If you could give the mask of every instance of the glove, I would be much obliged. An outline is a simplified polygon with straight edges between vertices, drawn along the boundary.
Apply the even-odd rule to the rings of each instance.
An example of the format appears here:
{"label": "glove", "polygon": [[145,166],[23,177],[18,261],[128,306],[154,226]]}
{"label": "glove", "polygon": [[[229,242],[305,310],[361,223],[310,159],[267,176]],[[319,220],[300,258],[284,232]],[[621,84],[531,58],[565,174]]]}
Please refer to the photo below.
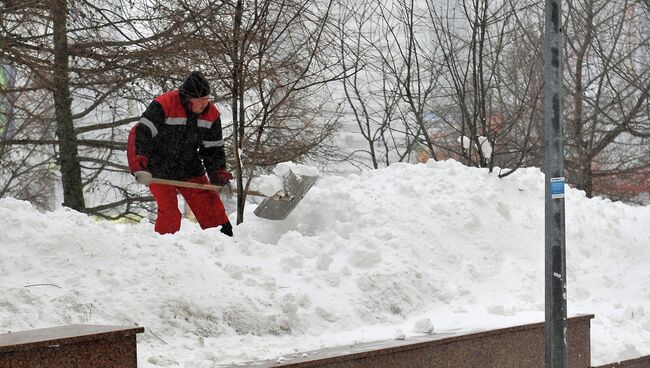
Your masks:
{"label": "glove", "polygon": [[233,178],[232,174],[228,171],[226,169],[222,169],[211,173],[208,175],[211,183],[215,185],[217,185],[221,186],[229,184],[229,183]]}
{"label": "glove", "polygon": [[146,171],[137,171],[132,174],[136,177],[135,178],[136,182],[144,185],[148,185],[150,184],[152,179],[152,175],[150,172]]}

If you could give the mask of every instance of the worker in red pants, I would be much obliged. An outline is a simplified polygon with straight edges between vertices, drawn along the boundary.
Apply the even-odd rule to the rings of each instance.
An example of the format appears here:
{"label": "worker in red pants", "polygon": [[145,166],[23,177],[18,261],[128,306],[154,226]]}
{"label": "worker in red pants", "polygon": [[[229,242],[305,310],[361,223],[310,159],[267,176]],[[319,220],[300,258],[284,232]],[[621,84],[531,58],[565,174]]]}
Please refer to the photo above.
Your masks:
{"label": "worker in red pants", "polygon": [[158,206],[155,231],[161,234],[174,233],[180,229],[182,215],[178,208],[177,193],[181,194],[193,212],[200,225],[203,229],[221,226],[220,232],[233,237],[233,230],[220,197],[216,192],[200,189],[194,189],[151,183],[152,178],[179,180],[203,184],[226,185],[233,179],[231,173],[227,170],[220,115],[215,105],[209,99],[210,85],[200,72],[195,71],[188,76],[179,89],[165,93],[155,98],[148,107],[137,124],[130,130],[127,149],[127,156],[130,170],[139,183],[149,186]]}

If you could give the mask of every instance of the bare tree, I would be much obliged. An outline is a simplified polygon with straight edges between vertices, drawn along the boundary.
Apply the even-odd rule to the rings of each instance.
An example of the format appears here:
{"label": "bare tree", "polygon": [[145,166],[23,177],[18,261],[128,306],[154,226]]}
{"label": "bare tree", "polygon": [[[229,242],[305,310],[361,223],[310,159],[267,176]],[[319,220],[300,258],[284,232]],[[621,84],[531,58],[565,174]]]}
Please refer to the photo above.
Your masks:
{"label": "bare tree", "polygon": [[245,4],[244,0],[230,1],[208,1],[201,9],[186,3],[185,10],[191,14],[193,23],[199,31],[195,39],[201,43],[208,57],[205,61],[208,73],[222,82],[221,89],[230,103],[232,118],[232,155],[237,175],[237,223],[243,222],[246,193],[252,179],[260,169],[287,160],[301,160],[315,155],[336,129],[339,112],[331,108],[320,92],[319,86],[342,77],[332,46],[330,14],[333,1],[308,0],[294,1],[265,0]]}
{"label": "bare tree", "polygon": [[636,1],[611,2],[600,0],[576,0],[567,2],[568,6],[566,26],[567,32],[566,51],[567,69],[566,82],[567,144],[569,180],[592,197],[594,177],[609,177],[614,175],[648,169],[648,140],[650,133],[648,122],[648,95],[650,91],[650,70],[648,62],[649,33],[641,31],[641,16],[645,15],[646,22],[648,9]]}
{"label": "bare tree", "polygon": [[404,148],[401,139],[394,139],[391,123],[395,115],[397,106],[400,101],[394,77],[376,52],[375,44],[384,42],[381,25],[377,20],[380,13],[380,4],[373,2],[365,2],[361,4],[355,1],[341,1],[338,5],[338,34],[342,65],[344,69],[353,71],[349,77],[342,80],[343,92],[353,120],[356,124],[367,148],[353,151],[343,159],[376,169],[382,166],[388,166],[395,157],[390,157],[394,151],[399,156],[399,150]]}
{"label": "bare tree", "polygon": [[[120,179],[127,170],[123,158],[125,125],[137,120],[138,111],[127,108],[150,94],[144,82],[168,77],[164,71],[166,65],[164,56],[171,48],[169,42],[179,24],[167,21],[164,29],[146,36],[139,32],[156,19],[145,13],[148,2],[139,2],[68,0],[52,0],[45,2],[13,2],[3,9],[4,19],[3,26],[3,57],[18,68],[18,81],[15,92],[21,94],[16,115],[20,128],[14,139],[1,144],[14,152],[7,175],[14,186],[5,186],[4,195],[16,195],[15,189],[29,183],[28,172],[51,172],[52,167],[59,168],[63,194],[63,205],[78,210],[112,217],[139,213],[143,203],[150,201],[151,197],[140,195]],[[100,204],[88,206],[88,194],[95,191],[102,192],[89,197]],[[34,152],[39,152],[39,159],[25,159],[34,156]]]}
{"label": "bare tree", "polygon": [[495,89],[492,105],[495,112],[493,128],[495,140],[494,144],[495,148],[492,163],[501,166],[500,177],[507,176],[523,166],[543,166],[543,153],[544,139],[542,95],[543,91],[543,37],[544,29],[541,3],[535,0],[531,1],[513,0],[508,3],[512,19],[512,27],[505,36],[503,56],[497,65],[495,78],[498,82],[499,87]]}
{"label": "bare tree", "polygon": [[367,152],[371,167],[378,168],[380,163],[387,166],[392,162],[412,160],[418,153],[436,159],[436,137],[430,134],[429,111],[442,69],[439,60],[437,43],[431,39],[430,28],[426,19],[426,8],[419,7],[415,1],[402,0],[393,2],[372,1],[363,4],[341,2],[340,33],[340,48],[345,67],[353,67],[357,72],[343,83],[346,100],[361,134],[368,146]]}
{"label": "bare tree", "polygon": [[444,87],[449,89],[451,99],[447,104],[452,103],[458,110],[450,115],[460,121],[451,120],[451,126],[460,137],[458,148],[453,150],[462,157],[467,164],[488,167],[492,158],[495,135],[494,127],[490,126],[491,112],[491,99],[499,82],[495,79],[497,65],[499,65],[504,47],[504,34],[511,13],[507,11],[505,3],[490,6],[490,2],[483,0],[459,1],[459,9],[447,2],[444,8],[437,9],[433,2],[428,2],[430,16],[434,29],[434,33],[443,54],[443,64],[446,70],[446,80]]}
{"label": "bare tree", "polygon": [[380,5],[381,20],[386,30],[384,47],[377,50],[384,64],[395,80],[398,95],[401,101],[400,107],[404,132],[406,136],[407,149],[400,157],[400,161],[412,154],[413,144],[420,143],[425,146],[429,157],[436,159],[433,137],[428,132],[428,127],[425,120],[425,115],[428,111],[435,90],[439,85],[439,79],[441,75],[442,65],[438,60],[441,55],[438,51],[439,47],[430,36],[430,29],[425,19],[426,9],[418,8],[414,0],[398,0],[392,7]]}

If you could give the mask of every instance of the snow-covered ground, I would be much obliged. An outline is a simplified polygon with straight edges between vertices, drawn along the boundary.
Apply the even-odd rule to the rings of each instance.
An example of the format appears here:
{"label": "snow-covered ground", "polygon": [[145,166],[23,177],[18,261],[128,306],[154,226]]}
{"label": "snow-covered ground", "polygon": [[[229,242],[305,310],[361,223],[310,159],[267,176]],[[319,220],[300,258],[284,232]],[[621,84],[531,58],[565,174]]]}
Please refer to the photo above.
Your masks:
{"label": "snow-covered ground", "polygon": [[[256,218],[249,207],[245,223],[235,228],[235,238],[227,238],[215,229],[204,231],[188,220],[176,235],[158,236],[150,223],[121,224],[97,220],[66,209],[41,214],[25,202],[9,199],[0,200],[0,333],[75,323],[146,326],[147,332],[138,338],[139,367],[213,367],[220,364],[268,358],[337,345],[454,330],[473,330],[544,321],[544,179],[538,168],[522,169],[505,179],[449,161],[415,165],[399,164],[359,175],[322,177],[286,221],[274,222]],[[592,323],[592,364],[602,364],[650,354],[650,207],[634,207],[597,198],[588,200],[582,192],[568,189],[566,203],[568,295],[569,314],[595,313]]]}

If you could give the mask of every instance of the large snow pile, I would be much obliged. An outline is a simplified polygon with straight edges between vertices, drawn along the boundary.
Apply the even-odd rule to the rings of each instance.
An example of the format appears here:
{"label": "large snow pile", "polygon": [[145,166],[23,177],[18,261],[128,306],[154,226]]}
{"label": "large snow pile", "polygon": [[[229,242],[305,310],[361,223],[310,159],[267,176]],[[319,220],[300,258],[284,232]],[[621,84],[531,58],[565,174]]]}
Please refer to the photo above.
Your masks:
{"label": "large snow pile", "polygon": [[[100,221],[66,209],[41,214],[28,203],[11,199],[0,200],[0,333],[75,323],[146,326],[147,332],[138,338],[140,367],[211,367],[219,364],[267,358],[330,346],[450,330],[473,330],[544,321],[544,178],[538,169],[522,169],[505,179],[449,161],[415,165],[397,165],[359,175],[321,178],[286,221],[276,222],[255,218],[250,207],[244,224],[236,228],[233,240],[212,229],[203,232],[196,224],[184,221],[181,233],[159,236],[148,221],[133,225]],[[595,313],[592,323],[592,360],[595,365],[650,354],[650,207],[634,207],[601,199],[587,199],[581,191],[568,190],[566,199],[568,295],[569,314]]]}

